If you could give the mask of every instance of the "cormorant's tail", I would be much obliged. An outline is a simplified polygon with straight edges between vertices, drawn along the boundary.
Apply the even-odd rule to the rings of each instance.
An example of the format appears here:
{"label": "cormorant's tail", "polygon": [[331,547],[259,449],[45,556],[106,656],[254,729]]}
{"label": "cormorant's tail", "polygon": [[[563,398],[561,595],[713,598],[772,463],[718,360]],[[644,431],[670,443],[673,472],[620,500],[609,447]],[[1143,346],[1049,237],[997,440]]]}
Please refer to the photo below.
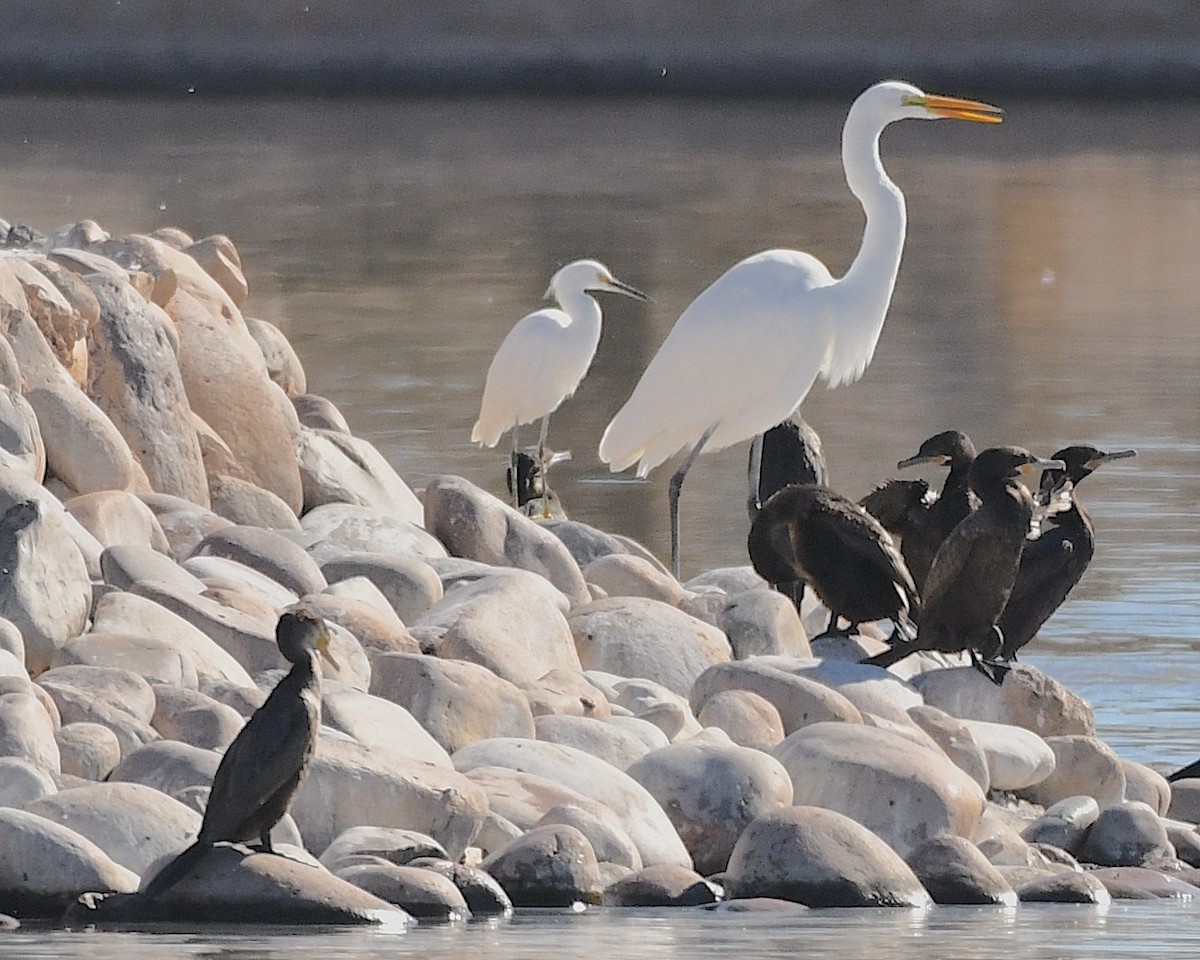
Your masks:
{"label": "cormorant's tail", "polygon": [[142,892],[144,897],[157,897],[183,879],[187,873],[211,847],[211,843],[198,840],[168,863],[153,878]]}

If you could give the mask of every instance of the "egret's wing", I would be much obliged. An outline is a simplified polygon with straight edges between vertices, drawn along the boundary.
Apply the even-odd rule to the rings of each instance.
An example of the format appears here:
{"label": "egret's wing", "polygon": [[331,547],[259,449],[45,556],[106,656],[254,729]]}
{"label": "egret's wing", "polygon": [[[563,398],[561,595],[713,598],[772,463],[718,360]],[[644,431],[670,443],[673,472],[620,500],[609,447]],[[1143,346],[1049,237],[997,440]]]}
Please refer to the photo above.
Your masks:
{"label": "egret's wing", "polygon": [[819,372],[830,388],[854,382],[861,378],[872,358],[882,330],[891,294],[891,286],[886,289],[886,297],[880,304],[878,287],[874,285],[862,289],[848,278],[831,289],[831,311],[837,318],[837,334]]}
{"label": "egret's wing", "polygon": [[[558,386],[547,372],[553,365],[557,348],[561,345],[564,329],[570,318],[562,311],[551,307],[524,316],[508,333],[493,358],[487,374],[479,417],[472,432],[472,440],[490,447],[495,445],[501,436],[517,422],[525,423],[551,412],[568,392],[559,392],[556,401],[546,407],[546,397],[554,395]],[[547,407],[531,414],[529,410]]]}
{"label": "egret's wing", "polygon": [[693,446],[708,429],[714,428],[706,450],[716,450],[762,432],[791,415],[806,393],[828,353],[830,332],[818,288],[833,281],[826,269],[812,257],[791,251],[768,251],[737,264],[697,297],[682,314],[626,402],[607,427],[600,446],[600,457],[618,471],[639,461],[639,473],[644,474],[680,450]]}

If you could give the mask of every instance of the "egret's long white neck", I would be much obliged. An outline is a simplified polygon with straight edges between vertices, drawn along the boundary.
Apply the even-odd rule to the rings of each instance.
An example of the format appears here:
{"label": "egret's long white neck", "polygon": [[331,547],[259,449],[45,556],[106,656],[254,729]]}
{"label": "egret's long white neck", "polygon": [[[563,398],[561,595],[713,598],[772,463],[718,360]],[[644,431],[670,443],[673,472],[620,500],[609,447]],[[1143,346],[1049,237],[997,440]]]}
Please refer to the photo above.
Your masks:
{"label": "egret's long white neck", "polygon": [[881,122],[878,116],[859,110],[856,103],[850,110],[843,129],[842,158],[848,186],[861,203],[866,215],[866,225],[860,250],[838,286],[844,287],[844,295],[855,304],[857,316],[874,323],[874,337],[878,337],[895,284],[906,232],[906,209],[903,194],[885,173],[879,154],[879,138],[888,121]]}
{"label": "egret's long white neck", "polygon": [[602,317],[600,305],[590,294],[581,290],[572,290],[556,294],[556,298],[562,310],[571,317],[573,328],[578,327],[581,336],[585,333],[599,338]]}

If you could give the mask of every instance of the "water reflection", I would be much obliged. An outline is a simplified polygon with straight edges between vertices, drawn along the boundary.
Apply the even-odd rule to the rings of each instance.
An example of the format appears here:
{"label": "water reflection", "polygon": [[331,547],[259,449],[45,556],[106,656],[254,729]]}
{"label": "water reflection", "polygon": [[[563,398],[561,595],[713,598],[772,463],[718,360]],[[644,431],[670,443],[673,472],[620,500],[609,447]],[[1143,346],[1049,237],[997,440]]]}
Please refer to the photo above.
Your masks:
{"label": "water reflection", "polygon": [[[700,289],[740,257],[771,246],[799,246],[841,271],[858,248],[863,218],[842,180],[836,145],[845,104],[600,101],[208,102],[181,95],[178,101],[100,101],[27,98],[0,101],[6,139],[0,154],[0,215],[47,227],[88,215],[119,232],[177,223],[199,234],[222,230],[238,241],[252,290],[249,311],[284,327],[304,361],[312,389],[336,400],[357,432],[373,439],[416,487],[441,471],[461,473],[499,493],[504,456],[468,444],[489,359],[511,323],[536,305],[554,267],[580,255],[597,256],[656,300],[647,307],[608,298],[604,336],[590,377],[555,417],[550,445],[574,450],[575,459],[557,468],[559,492],[574,517],[639,538],[666,553],[666,467],[645,484],[587,482],[608,477],[594,452],[602,431],[683,308]],[[1027,652],[1084,684],[1104,716],[1147,745],[1162,733],[1151,705],[1167,703],[1172,736],[1200,747],[1200,724],[1183,705],[1196,700],[1192,651],[1200,574],[1197,457],[1200,428],[1200,272],[1200,106],[1176,103],[1160,109],[1008,103],[1005,126],[898,124],[884,135],[884,162],[909,199],[909,238],[893,305],[873,363],[861,383],[834,391],[814,390],[804,411],[823,436],[834,483],[848,495],[861,496],[925,436],[953,425],[985,443],[1018,442],[1044,454],[1073,441],[1139,449],[1139,457],[1090,478],[1082,492],[1097,525],[1097,558],[1072,599]],[[685,572],[745,561],[744,446],[700,459],[684,497]],[[1087,655],[1101,649],[1154,651],[1122,660]],[[1126,695],[1134,681],[1147,700]]]}

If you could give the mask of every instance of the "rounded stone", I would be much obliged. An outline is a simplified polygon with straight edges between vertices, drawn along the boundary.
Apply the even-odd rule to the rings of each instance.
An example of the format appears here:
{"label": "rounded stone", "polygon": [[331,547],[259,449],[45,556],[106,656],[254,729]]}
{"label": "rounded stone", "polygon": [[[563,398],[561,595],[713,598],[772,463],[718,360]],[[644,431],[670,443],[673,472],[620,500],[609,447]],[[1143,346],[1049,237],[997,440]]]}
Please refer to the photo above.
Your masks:
{"label": "rounded stone", "polygon": [[678,606],[682,597],[682,589],[678,581],[655,565],[640,557],[623,553],[611,553],[597,558],[582,569],[586,581],[599,587],[610,597],[627,596],[643,597]]}
{"label": "rounded stone", "polygon": [[37,682],[54,696],[56,691],[65,686],[77,689],[94,696],[144,722],[149,722],[155,710],[155,695],[151,684],[143,677],[132,671],[118,667],[72,664],[54,668],[40,675]]}
{"label": "rounded stone", "polygon": [[438,873],[452,882],[462,895],[472,915],[476,917],[511,914],[513,907],[511,900],[497,881],[489,874],[478,868],[453,862],[443,858],[425,856],[411,861],[411,866]]}
{"label": "rounded stone", "polygon": [[89,722],[65,723],[55,734],[60,753],[62,772],[93,781],[103,781],[120,762],[121,756],[120,742],[115,732],[100,724]]}
{"label": "rounded stone", "polygon": [[1094,797],[1082,795],[1062,799],[1046,808],[1042,816],[1026,826],[1021,832],[1021,837],[1030,843],[1044,843],[1052,845],[1074,854],[1078,853],[1089,829],[1099,816],[1100,808]]}
{"label": "rounded stone", "polygon": [[958,836],[939,836],[926,839],[914,849],[906,860],[936,904],[992,904],[1015,906],[1018,898],[1010,885],[970,841]]}
{"label": "rounded stone", "polygon": [[709,698],[726,690],[747,690],[764,698],[776,708],[780,716],[785,734],[790,734],[807,725],[824,721],[831,721],[862,724],[861,712],[845,697],[821,683],[755,660],[718,664],[704,671],[696,680],[688,696],[693,710],[702,710]]}
{"label": "rounded stone", "polygon": [[177,741],[161,741],[148,744],[125,755],[109,776],[110,782],[133,782],[152,787],[168,795],[175,795],[192,786],[209,787],[221,760],[220,754]]}
{"label": "rounded stone", "polygon": [[609,885],[603,890],[603,902],[605,906],[622,907],[654,907],[695,906],[714,903],[720,899],[719,888],[696,872],[678,865],[662,864],[636,872]]}
{"label": "rounded stone", "polygon": [[923,704],[908,708],[909,718],[936,743],[953,763],[973,778],[986,793],[991,785],[986,755],[975,739],[970,727],[966,722],[951,716],[938,708]]}
{"label": "rounded stone", "polygon": [[1091,876],[1100,881],[1114,899],[1173,899],[1190,902],[1200,900],[1200,887],[1184,880],[1156,870],[1139,867],[1102,867],[1089,872]]}
{"label": "rounded stone", "polygon": [[776,746],[785,736],[778,710],[766,699],[748,690],[726,690],[712,696],[704,704],[696,717],[703,726],[715,726],[725,731],[733,742],[741,746],[768,752]]}
{"label": "rounded stone", "polygon": [[444,546],[418,523],[398,517],[387,511],[351,503],[329,503],[307,511],[301,519],[301,527],[315,539],[307,549],[317,562],[322,565],[339,556],[361,553],[422,558],[445,558],[447,554]]}
{"label": "rounded stone", "polygon": [[382,753],[394,753],[409,759],[449,769],[452,765],[448,752],[425,730],[407,709],[389,700],[353,689],[341,688],[335,684],[327,684],[323,696],[322,722],[330,728],[348,735],[367,748]]}
{"label": "rounded stone", "polygon": [[244,719],[236,710],[197,691],[158,683],[154,687],[156,698],[156,708],[150,724],[166,739],[181,741],[203,749],[223,750],[230,745],[244,726]]}
{"label": "rounded stone", "polygon": [[517,907],[556,907],[569,906],[576,902],[599,903],[601,890],[599,867],[590,844],[585,836],[572,826],[553,824],[534,829],[483,861],[482,868],[496,879]]}
{"label": "rounded stone", "polygon": [[190,653],[167,640],[116,633],[87,633],[69,641],[55,652],[50,662],[50,666],[85,665],[126,669],[150,681],[195,689],[198,683],[196,664]]}
{"label": "rounded stone", "polygon": [[725,876],[728,891],[735,897],[775,897],[817,907],[926,906],[931,900],[913,872],[887,844],[856,822],[832,810],[802,805],[783,808],[756,819],[745,830],[735,846]]}
{"label": "rounded stone", "polygon": [[1200,823],[1200,778],[1189,777],[1176,780],[1170,783],[1170,800],[1167,815],[1173,818],[1193,823]]}
{"label": "rounded stone", "polygon": [[638,737],[620,728],[591,717],[545,715],[534,718],[536,739],[547,742],[561,744],[582,750],[605,761],[620,770],[624,770],[648,753],[650,749]]}
{"label": "rounded stone", "polygon": [[451,880],[432,871],[386,862],[347,865],[334,871],[337,876],[370,893],[402,908],[409,914],[420,919],[469,919],[471,913],[461,892]]}
{"label": "rounded stone", "polygon": [[1146,765],[1121,758],[1120,763],[1125,779],[1125,799],[1142,801],[1148,804],[1161,816],[1166,815],[1171,803],[1171,784],[1159,773]]}
{"label": "rounded stone", "polygon": [[1028,788],[1045,780],[1055,771],[1055,754],[1042,738],[1029,730],[1011,725],[967,719],[967,724],[987,759],[991,789],[1012,791]]}
{"label": "rounded stone", "polygon": [[353,857],[372,856],[400,866],[422,857],[447,858],[447,852],[436,840],[424,834],[401,828],[364,825],[348,828],[338,835],[322,852],[320,860],[329,869],[336,872],[340,863]]}
{"label": "rounded stone", "polygon": [[1141,802],[1134,801],[1117,804],[1102,810],[1090,829],[1078,854],[1082,861],[1103,866],[1141,866],[1158,858],[1174,857],[1174,851],[1167,836],[1165,827],[1153,809]]}
{"label": "rounded stone", "polygon": [[26,759],[12,756],[0,756],[0,807],[24,807],[42,798],[56,793],[57,789],[53,777],[45,770]]}
{"label": "rounded stone", "polygon": [[735,659],[742,660],[753,656],[772,655],[807,658],[812,656],[808,638],[795,607],[790,600],[777,592],[761,586],[732,595],[720,609],[717,625],[727,636]]}
{"label": "rounded stone", "polygon": [[156,517],[143,501],[130,492],[118,490],[104,490],[74,497],[64,503],[65,509],[106,548],[115,545],[141,546],[165,554],[169,551],[169,544]]}
{"label": "rounded stone", "polygon": [[209,474],[208,479],[209,498],[213,512],[234,524],[283,530],[300,529],[300,522],[287,503],[273,493],[239,477],[222,474]]}
{"label": "rounded stone", "polygon": [[1021,796],[1035,803],[1048,806],[1068,797],[1086,795],[1094,797],[1102,809],[1124,801],[1126,784],[1124,771],[1120,759],[1109,746],[1097,738],[1080,735],[1047,737],[1045,743],[1054,753],[1055,767],[1048,777],[1025,787],[1020,792]]}
{"label": "rounded stone", "polygon": [[192,555],[221,557],[247,565],[268,577],[297,596],[322,591],[327,585],[326,578],[317,564],[301,546],[279,533],[262,527],[231,525],[209,533],[200,543]]}
{"label": "rounded stone", "polygon": [[28,692],[0,693],[0,756],[22,758],[50,773],[59,773],[61,769],[61,759],[55,736],[54,722],[30,687]]}
{"label": "rounded stone", "polygon": [[1086,904],[1103,906],[1111,903],[1112,897],[1104,886],[1099,880],[1087,873],[1066,872],[1062,873],[1045,874],[1020,884],[1016,888],[1018,899],[1023,902],[1045,902]]}

